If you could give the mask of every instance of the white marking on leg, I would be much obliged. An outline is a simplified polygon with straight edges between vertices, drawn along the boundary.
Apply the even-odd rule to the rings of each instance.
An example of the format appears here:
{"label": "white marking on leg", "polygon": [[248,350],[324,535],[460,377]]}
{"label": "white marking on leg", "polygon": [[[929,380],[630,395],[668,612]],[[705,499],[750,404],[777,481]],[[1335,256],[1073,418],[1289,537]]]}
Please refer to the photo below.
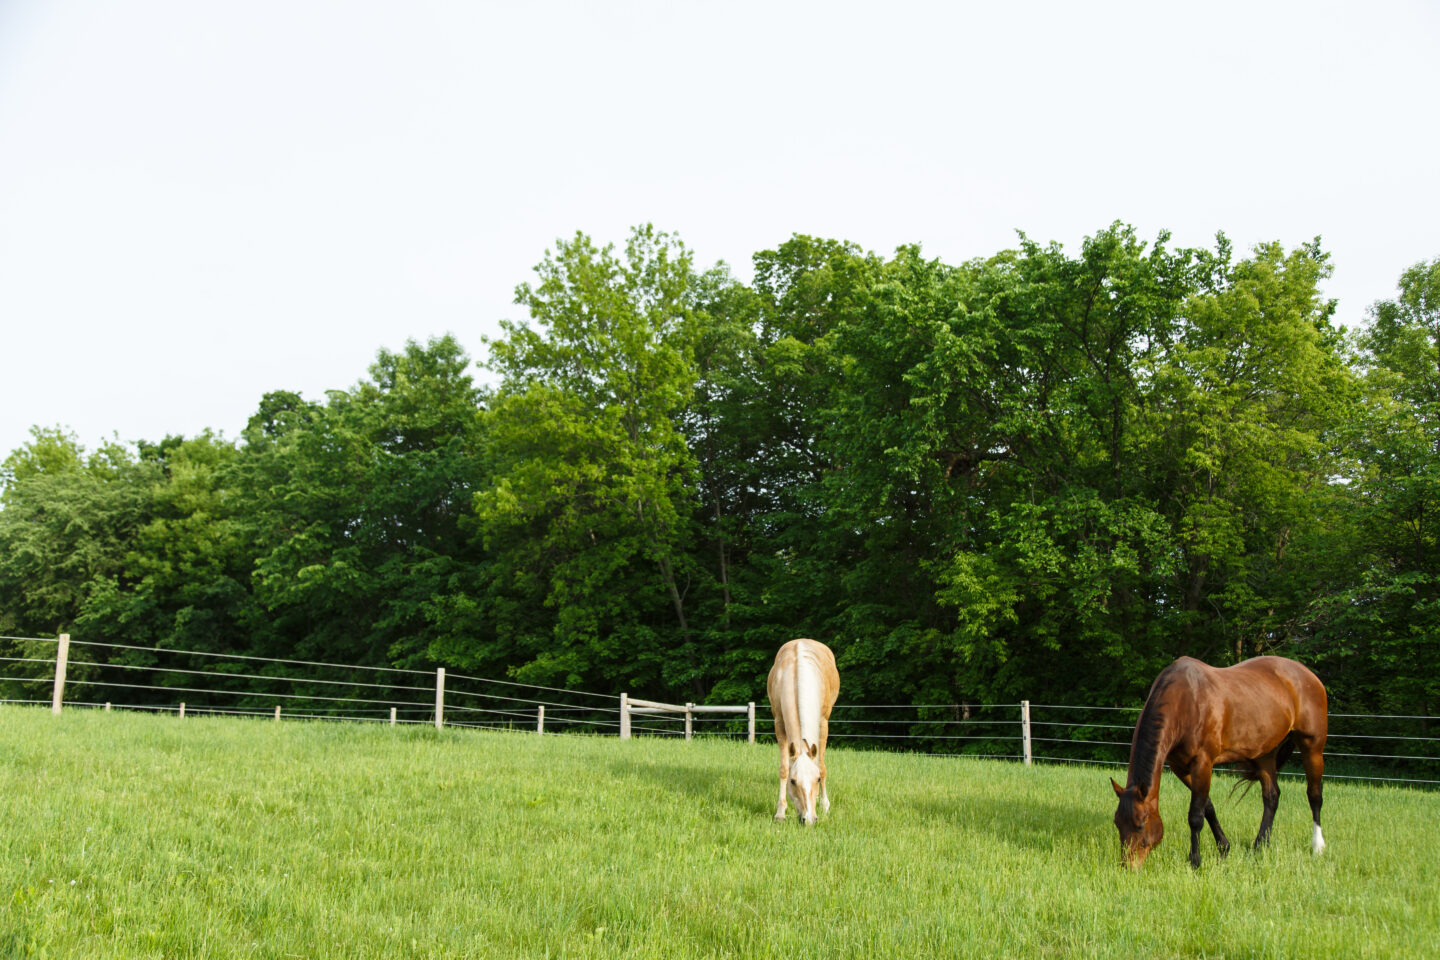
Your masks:
{"label": "white marking on leg", "polygon": [[1318,855],[1323,852],[1326,846],[1320,825],[1317,823],[1313,823],[1312,846],[1312,850],[1313,854]]}

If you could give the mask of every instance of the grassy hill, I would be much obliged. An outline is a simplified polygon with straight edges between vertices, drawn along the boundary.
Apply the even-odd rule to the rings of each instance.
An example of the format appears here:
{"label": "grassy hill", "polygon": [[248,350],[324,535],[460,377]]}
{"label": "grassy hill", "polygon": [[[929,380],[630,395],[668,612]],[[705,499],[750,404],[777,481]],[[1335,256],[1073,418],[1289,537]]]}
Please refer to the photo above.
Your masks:
{"label": "grassy hill", "polygon": [[[1272,847],[1258,856],[1242,847],[1222,863],[1208,840],[1200,872],[1186,867],[1185,790],[1170,778],[1161,791],[1168,838],[1138,875],[1120,870],[1108,770],[835,751],[830,754],[833,811],[813,830],[771,822],[777,787],[774,744],[571,738],[346,724],[294,723],[70,711],[58,719],[34,708],[0,707],[0,957],[868,957],[1342,957],[1423,956],[1440,944],[1440,905],[1434,864],[1440,861],[1440,794],[1338,783],[1327,784],[1325,856],[1310,856],[1308,812],[1300,782],[1285,782]],[[1253,838],[1261,814],[1258,793],[1228,801],[1222,779],[1216,795],[1221,821],[1233,839]]]}

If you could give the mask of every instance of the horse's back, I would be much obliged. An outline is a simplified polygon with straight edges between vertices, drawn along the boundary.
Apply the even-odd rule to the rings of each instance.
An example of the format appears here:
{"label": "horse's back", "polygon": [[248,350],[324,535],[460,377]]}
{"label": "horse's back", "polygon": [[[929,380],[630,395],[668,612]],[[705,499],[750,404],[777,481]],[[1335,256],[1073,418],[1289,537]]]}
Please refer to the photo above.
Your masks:
{"label": "horse's back", "polygon": [[827,664],[831,670],[836,670],[836,661],[833,653],[829,647],[823,642],[809,638],[795,638],[782,645],[775,658],[777,663],[788,657],[810,657],[823,664]]}
{"label": "horse's back", "polygon": [[[838,670],[834,654],[826,644],[809,638],[798,638],[787,642],[777,652],[769,677],[769,685],[773,686],[776,680],[784,675],[786,671],[813,665],[827,682],[827,688],[833,687],[832,693],[838,693],[839,685]],[[828,701],[833,704],[832,697]]]}
{"label": "horse's back", "polygon": [[1328,703],[1324,685],[1312,671],[1297,661],[1277,656],[1260,656],[1226,668],[1210,668],[1222,692],[1225,712],[1231,726],[1261,725],[1285,726],[1285,734],[1294,731],[1307,738],[1317,738],[1323,742],[1328,729]]}
{"label": "horse's back", "polygon": [[1295,714],[1293,728],[1300,733],[1323,738],[1327,734],[1328,722],[1328,697],[1326,689],[1314,672],[1304,665],[1292,659],[1275,656],[1261,656],[1243,662],[1232,669],[1253,665],[1254,670],[1267,672],[1289,691]]}
{"label": "horse's back", "polygon": [[1229,667],[1214,667],[1190,657],[1181,657],[1163,669],[1152,687],[1151,698],[1163,703],[1165,712],[1189,733],[1180,741],[1186,751],[1207,753],[1216,763],[1253,758],[1274,749],[1293,731],[1306,741],[1323,743],[1327,733],[1327,701],[1324,686],[1308,667],[1287,658],[1263,655]]}
{"label": "horse's back", "polygon": [[[785,643],[778,652],[767,680],[767,689],[773,712],[787,728],[792,727],[791,735],[800,733],[802,728],[829,717],[839,692],[839,676],[833,652],[824,643],[808,638],[798,638]],[[812,703],[817,715],[811,716]]]}

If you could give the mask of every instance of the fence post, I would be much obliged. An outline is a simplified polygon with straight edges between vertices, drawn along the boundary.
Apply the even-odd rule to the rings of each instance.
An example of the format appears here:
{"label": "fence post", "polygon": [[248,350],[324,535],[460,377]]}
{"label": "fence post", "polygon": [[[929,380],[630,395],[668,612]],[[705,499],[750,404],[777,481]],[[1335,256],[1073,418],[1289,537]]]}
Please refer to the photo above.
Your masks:
{"label": "fence post", "polygon": [[437,668],[436,675],[435,720],[435,726],[437,730],[443,729],[444,690],[445,672],[445,668]]}
{"label": "fence post", "polygon": [[183,719],[185,715],[185,702],[179,702],[178,718]]}
{"label": "fence post", "polygon": [[755,742],[755,727],[756,719],[755,702],[748,702],[748,742],[752,744]]}
{"label": "fence post", "polygon": [[390,725],[394,726],[397,722],[397,708],[392,706],[390,709]]}
{"label": "fence post", "polygon": [[687,741],[692,739],[692,714],[693,702],[687,702],[685,714],[685,738]]}
{"label": "fence post", "polygon": [[1027,699],[1021,702],[1023,747],[1024,765],[1032,765],[1032,745],[1031,734],[1030,703]]}
{"label": "fence post", "polygon": [[68,659],[69,633],[63,633],[59,635],[52,703],[52,714],[59,715],[62,709],[64,688]]}
{"label": "fence post", "polygon": [[281,706],[277,704],[275,708],[274,716],[274,720],[278,723],[281,719]]}
{"label": "fence post", "polygon": [[631,738],[631,718],[627,693],[622,692],[620,695],[620,731],[619,735],[622,740]]}
{"label": "fence post", "polygon": [[537,734],[543,735],[544,731],[544,705],[542,704],[537,707]]}
{"label": "fence post", "polygon": [[104,705],[105,712],[111,712],[111,702],[106,701]]}

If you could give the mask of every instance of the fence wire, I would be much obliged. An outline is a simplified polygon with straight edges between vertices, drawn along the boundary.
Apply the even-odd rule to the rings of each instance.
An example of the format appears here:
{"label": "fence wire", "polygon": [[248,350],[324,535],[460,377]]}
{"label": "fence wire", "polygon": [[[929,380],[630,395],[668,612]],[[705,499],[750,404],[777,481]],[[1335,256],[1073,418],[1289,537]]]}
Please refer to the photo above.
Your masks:
{"label": "fence wire", "polygon": [[[435,704],[412,696],[435,694],[435,686],[416,684],[416,677],[435,677],[435,671],[163,648],[70,639],[70,646],[165,658],[204,657],[221,661],[213,671],[186,666],[69,658],[66,689],[127,690],[148,694],[148,699],[203,698],[184,705],[185,715],[274,719],[277,704],[284,720],[339,721],[427,725],[435,722]],[[1043,745],[1044,753],[1031,751],[1033,761],[1127,767],[1130,743],[1113,732],[1134,729],[1116,714],[1139,714],[1141,706],[1030,703],[1028,728],[1019,703],[958,703],[934,704],[836,704],[829,721],[829,742],[859,749],[899,750],[939,757],[965,756],[1022,760],[1028,747]],[[446,673],[443,726],[500,731],[538,731],[548,735],[615,735],[623,725],[617,696],[462,674]],[[1440,716],[1369,714],[1332,712],[1330,739],[1343,749],[1326,751],[1326,778],[1430,787],[1439,786],[1440,737],[1428,735]],[[697,736],[741,738],[749,734],[746,715],[692,714],[688,723]],[[684,713],[636,712],[628,724],[633,735],[685,737]],[[25,674],[47,666],[44,676],[0,676],[0,684],[54,684],[55,657],[0,656]],[[103,703],[97,700],[65,701],[64,706],[178,713],[179,702]],[[25,696],[39,691],[11,687],[0,703],[35,707],[52,701]],[[762,706],[754,718],[756,729],[766,733],[774,720]],[[245,664],[261,664],[260,671],[305,667],[310,673],[248,672]],[[356,672],[396,677],[393,683],[354,679]],[[54,638],[0,637],[5,640],[55,644]],[[319,692],[326,687],[351,695],[333,697]],[[338,671],[348,676],[314,676],[317,671]],[[136,678],[168,682],[125,682],[127,673]],[[1293,778],[1304,774],[1282,769],[1281,775]]]}

